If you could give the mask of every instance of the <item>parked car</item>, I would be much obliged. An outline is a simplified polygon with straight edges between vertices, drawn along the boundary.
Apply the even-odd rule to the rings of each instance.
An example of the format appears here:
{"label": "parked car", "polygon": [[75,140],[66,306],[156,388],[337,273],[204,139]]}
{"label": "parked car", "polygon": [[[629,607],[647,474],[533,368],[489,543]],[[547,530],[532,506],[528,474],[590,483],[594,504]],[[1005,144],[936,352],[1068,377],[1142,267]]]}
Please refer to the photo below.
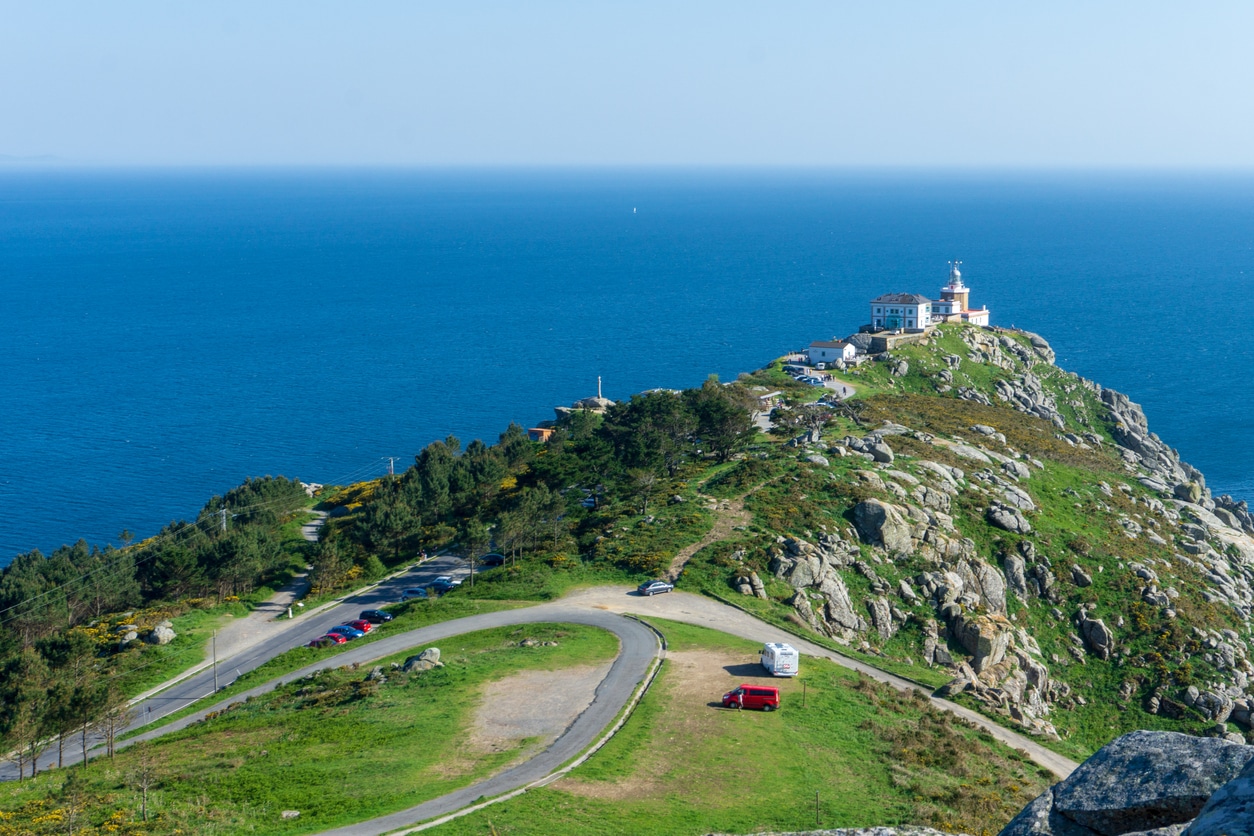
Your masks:
{"label": "parked car", "polygon": [[412,599],[425,599],[430,597],[427,590],[428,589],[416,587],[414,588],[408,588],[402,591],[402,601],[408,601]]}
{"label": "parked car", "polygon": [[642,596],[651,596],[655,594],[673,591],[674,587],[671,583],[659,579],[643,582],[637,589],[637,593]]}
{"label": "parked car", "polygon": [[374,629],[375,625],[368,620],[363,619],[356,620],[345,622],[344,626],[348,626],[361,631],[364,634],[369,632]]}
{"label": "parked car", "polygon": [[760,709],[764,711],[772,711],[778,709],[780,705],[778,688],[774,687],[743,684],[722,696],[722,707],[736,709],[742,708],[749,709]]}
{"label": "parked car", "polygon": [[364,632],[355,628],[344,625],[339,625],[328,629],[328,635],[335,634],[341,635],[350,640],[360,638],[364,636]]}
{"label": "parked car", "polygon": [[307,647],[321,649],[333,646],[339,643],[335,639],[346,641],[343,637],[337,636],[334,638],[324,635],[311,641],[306,645]]}
{"label": "parked car", "polygon": [[395,616],[383,610],[372,609],[374,610],[364,610],[359,614],[359,618],[376,624],[386,623],[392,621]]}
{"label": "parked car", "polygon": [[435,579],[435,583],[445,584],[451,587],[461,585],[462,581],[460,578],[456,579],[451,576],[444,575],[446,576],[439,576]]}
{"label": "parked car", "polygon": [[431,582],[429,588],[434,591],[437,595],[443,595],[455,588],[460,584],[452,582],[452,579],[445,577],[440,577]]}
{"label": "parked car", "polygon": [[506,560],[504,555],[497,553],[490,553],[484,555],[478,559],[479,565],[486,567],[502,566]]}

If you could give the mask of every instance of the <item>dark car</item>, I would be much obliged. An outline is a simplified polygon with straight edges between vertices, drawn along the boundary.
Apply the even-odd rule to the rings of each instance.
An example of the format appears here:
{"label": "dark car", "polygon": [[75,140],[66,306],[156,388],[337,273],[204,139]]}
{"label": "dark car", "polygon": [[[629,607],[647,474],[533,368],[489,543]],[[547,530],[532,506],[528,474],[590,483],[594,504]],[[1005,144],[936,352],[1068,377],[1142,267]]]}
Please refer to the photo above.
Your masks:
{"label": "dark car", "polygon": [[669,592],[675,588],[671,583],[658,579],[644,582],[637,588],[637,593],[642,596],[651,596],[655,594]]}
{"label": "dark car", "polygon": [[337,634],[345,637],[346,640],[356,639],[366,635],[363,631],[344,625],[339,625],[328,630],[328,635],[332,635]]}
{"label": "dark car", "polygon": [[430,583],[428,588],[435,592],[438,595],[442,595],[454,589],[457,585],[449,579],[442,577],[436,579]]}
{"label": "dark car", "polygon": [[376,624],[380,624],[389,622],[393,620],[394,616],[386,611],[377,610],[364,610],[359,615],[359,619],[367,621]]}
{"label": "dark car", "polygon": [[504,565],[506,559],[504,555],[497,553],[488,553],[479,558],[477,562],[484,567],[492,567]]}

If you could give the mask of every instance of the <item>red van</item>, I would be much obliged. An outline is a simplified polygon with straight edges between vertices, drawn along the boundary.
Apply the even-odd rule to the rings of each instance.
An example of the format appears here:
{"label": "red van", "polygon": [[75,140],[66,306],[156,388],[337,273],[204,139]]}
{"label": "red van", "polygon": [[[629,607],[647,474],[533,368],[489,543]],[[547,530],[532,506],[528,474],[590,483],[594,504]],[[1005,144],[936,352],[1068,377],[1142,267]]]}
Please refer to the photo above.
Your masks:
{"label": "red van", "polygon": [[760,709],[766,711],[772,711],[778,709],[780,704],[779,691],[776,687],[743,684],[722,696],[722,707],[731,708]]}

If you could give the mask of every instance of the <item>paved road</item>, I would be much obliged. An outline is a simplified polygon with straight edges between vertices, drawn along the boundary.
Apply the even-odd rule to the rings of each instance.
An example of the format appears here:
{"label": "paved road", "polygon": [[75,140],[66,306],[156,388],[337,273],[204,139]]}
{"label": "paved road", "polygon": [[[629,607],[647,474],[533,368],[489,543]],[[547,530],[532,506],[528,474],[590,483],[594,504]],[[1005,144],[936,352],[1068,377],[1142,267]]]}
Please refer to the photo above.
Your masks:
{"label": "paved road", "polygon": [[[1025,752],[1034,761],[1064,778],[1079,765],[1027,738],[955,703],[930,697],[929,692],[913,683],[815,645],[731,607],[705,597],[679,592],[642,599],[623,587],[598,587],[577,591],[560,602],[456,620],[389,637],[331,657],[219,703],[127,742],[150,739],[196,721],[207,713],[322,668],[372,660],[461,633],[498,626],[541,621],[565,621],[601,627],[616,633],[622,641],[621,653],[596,691],[594,702],[549,749],[529,761],[472,786],[391,815],[328,832],[337,836],[374,836],[459,810],[483,798],[489,798],[535,783],[589,745],[616,716],[646,672],[657,649],[652,632],[616,614],[631,613],[693,623],[758,642],[782,641],[791,643],[806,655],[823,657],[901,690],[915,690],[927,694],[937,708],[948,711],[986,730],[1003,743]],[[347,611],[399,598],[399,590],[413,583],[414,577],[405,576],[318,616],[318,622],[295,622],[307,632],[274,638],[244,656],[256,664],[305,641],[307,636],[343,620]],[[422,566],[422,577],[449,573],[447,563]],[[163,714],[184,706],[191,695],[163,710]]]}
{"label": "paved road", "polygon": [[740,610],[704,596],[675,592],[649,598],[621,595],[622,590],[606,587],[597,587],[577,591],[562,600],[572,606],[659,617],[704,626],[757,642],[785,642],[791,644],[804,654],[824,658],[902,690],[911,690],[926,694],[936,708],[952,713],[986,730],[1002,743],[1025,752],[1036,763],[1064,778],[1078,767],[1077,763],[1043,746],[1035,740],[1006,728],[976,712],[950,701],[933,697],[930,690],[856,660],[835,653],[760,620]]}
{"label": "paved road", "polygon": [[[356,618],[362,609],[377,608],[400,600],[402,590],[412,586],[420,586],[440,575],[459,577],[469,573],[462,558],[446,555],[434,559],[404,574],[349,598],[334,606],[289,620],[267,621],[264,636],[251,636],[248,645],[227,659],[222,659],[226,649],[219,643],[219,663],[216,667],[217,687],[226,687],[241,675],[256,668],[278,655],[324,634],[328,628]],[[127,730],[138,728],[215,693],[215,671],[211,665],[154,695],[136,702],[132,710],[134,719]],[[73,735],[64,742],[64,764],[78,763],[82,756],[78,735]],[[18,776],[15,762],[0,762],[0,781],[15,780]],[[56,767],[57,754],[55,744],[39,758],[39,769]],[[103,743],[103,737],[88,735],[88,750],[94,750]]]}

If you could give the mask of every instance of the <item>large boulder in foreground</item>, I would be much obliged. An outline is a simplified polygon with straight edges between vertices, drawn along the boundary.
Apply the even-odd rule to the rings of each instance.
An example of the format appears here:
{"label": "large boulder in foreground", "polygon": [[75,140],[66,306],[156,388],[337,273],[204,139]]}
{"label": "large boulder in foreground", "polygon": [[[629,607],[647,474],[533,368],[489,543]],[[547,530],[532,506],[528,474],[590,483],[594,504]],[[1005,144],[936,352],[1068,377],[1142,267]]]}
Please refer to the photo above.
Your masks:
{"label": "large boulder in foreground", "polygon": [[1239,777],[1226,784],[1213,794],[1186,832],[1186,836],[1254,836],[1254,761],[1251,761]]}
{"label": "large boulder in foreground", "polygon": [[1098,751],[1065,779],[1037,798],[1001,831],[1000,836],[1120,836],[1161,830],[1161,834],[1177,833],[1198,814],[1218,790],[1241,773],[1254,757],[1254,748],[1209,737],[1202,738],[1171,732],[1138,731],[1122,736]]}

